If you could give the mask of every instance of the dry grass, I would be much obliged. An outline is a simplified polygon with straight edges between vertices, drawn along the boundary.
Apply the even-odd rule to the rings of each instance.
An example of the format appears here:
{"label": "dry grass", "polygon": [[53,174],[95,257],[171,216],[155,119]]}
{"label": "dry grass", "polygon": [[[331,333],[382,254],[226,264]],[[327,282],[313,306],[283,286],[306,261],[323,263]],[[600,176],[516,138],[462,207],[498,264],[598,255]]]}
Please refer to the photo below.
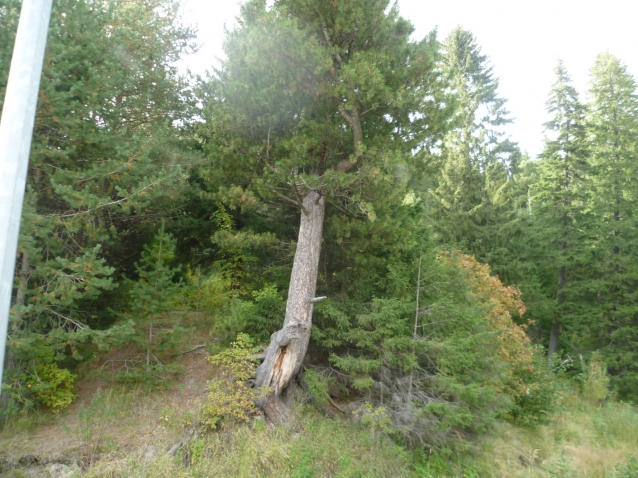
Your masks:
{"label": "dry grass", "polygon": [[[142,387],[124,387],[120,385],[108,385],[101,380],[84,381],[79,388],[80,397],[69,410],[59,416],[36,414],[14,417],[0,432],[0,463],[32,462],[41,464],[87,462],[87,440],[98,445],[101,460],[117,460],[153,447],[158,449],[167,446],[183,434],[189,423],[195,423],[205,395],[206,381],[215,372],[202,354],[190,354],[181,361],[187,371],[169,390],[149,391]],[[97,410],[91,411],[90,403],[100,395],[104,397]]]}
{"label": "dry grass", "polygon": [[[411,464],[410,456],[406,451],[386,440],[371,439],[368,432],[348,423],[320,416],[311,411],[297,412],[297,426],[270,427],[259,421],[253,426],[246,425],[208,434],[192,442],[182,455],[174,458],[165,454],[150,458],[139,453],[118,461],[102,461],[88,471],[87,476],[98,478],[115,477],[212,477],[305,477],[342,476],[391,477],[410,476]],[[189,455],[191,462],[184,466],[184,455]]]}
{"label": "dry grass", "polygon": [[[199,421],[199,414],[205,399],[206,381],[216,373],[202,353],[192,353],[181,359],[185,372],[169,390],[150,392],[140,388],[109,387],[102,381],[83,381],[80,385],[80,399],[62,416],[34,415],[14,418],[0,433],[0,463],[23,463],[14,470],[5,470],[4,476],[46,476],[46,467],[53,463],[68,463],[78,477],[270,477],[399,477],[403,476],[438,477],[448,476],[479,477],[590,477],[611,478],[613,469],[638,453],[638,411],[629,405],[611,402],[595,406],[574,391],[563,392],[560,411],[552,416],[549,424],[535,429],[500,423],[491,435],[478,437],[479,454],[443,460],[448,469],[460,470],[455,473],[429,472],[428,462],[418,464],[416,455],[394,444],[387,438],[374,438],[360,424],[327,418],[312,409],[298,407],[294,426],[288,427],[270,427],[261,421],[207,433],[191,441],[175,457],[166,451],[184,436],[185,432]],[[99,440],[98,452],[89,464],[84,434],[87,428],[86,411],[96,396],[103,398],[92,414],[109,418],[88,440]]]}
{"label": "dry grass", "polygon": [[626,462],[632,456],[638,455],[638,411],[630,405],[610,402],[597,407],[583,400],[574,392],[569,392],[563,398],[563,409],[553,416],[549,424],[535,429],[517,427],[503,423],[494,438],[486,440],[482,445],[482,455],[479,461],[493,469],[496,477],[548,477],[557,476],[558,465],[562,457],[573,476],[603,478],[611,476],[613,471],[618,465]]}

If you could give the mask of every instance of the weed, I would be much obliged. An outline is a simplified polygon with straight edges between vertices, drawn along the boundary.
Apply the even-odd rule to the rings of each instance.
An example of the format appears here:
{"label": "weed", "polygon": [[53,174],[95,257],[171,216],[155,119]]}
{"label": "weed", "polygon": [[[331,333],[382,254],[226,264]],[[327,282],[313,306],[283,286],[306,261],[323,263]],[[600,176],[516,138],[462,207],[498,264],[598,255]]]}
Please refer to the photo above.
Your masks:
{"label": "weed", "polygon": [[596,405],[604,401],[607,397],[609,393],[609,385],[610,381],[607,375],[607,368],[601,357],[597,355],[593,355],[585,369],[583,380],[583,397],[587,400]]}
{"label": "weed", "polygon": [[190,456],[191,464],[195,465],[199,463],[203,460],[204,456],[204,442],[198,438],[192,442],[191,447],[191,454]]}
{"label": "weed", "polygon": [[117,412],[117,407],[113,399],[113,391],[106,392],[98,391],[92,399],[90,403],[87,407],[80,407],[78,411],[78,424],[76,432],[80,441],[81,445],[83,460],[82,466],[88,467],[93,464],[101,452],[103,447],[107,440],[105,433],[108,423],[113,420]]}
{"label": "weed", "polygon": [[573,468],[572,460],[566,456],[564,449],[561,449],[561,453],[560,457],[557,461],[553,463],[547,471],[554,477],[559,478],[576,478],[576,474]]}
{"label": "weed", "polygon": [[611,478],[638,478],[638,457],[631,457],[627,462],[616,467],[614,471],[611,476]]}
{"label": "weed", "polygon": [[217,428],[220,421],[224,419],[246,422],[255,412],[255,402],[259,397],[260,392],[250,387],[247,381],[253,374],[255,366],[255,359],[251,358],[254,348],[251,338],[244,334],[239,334],[229,349],[209,358],[210,362],[219,367],[222,377],[209,385],[209,399],[204,409],[204,424],[213,429]]}

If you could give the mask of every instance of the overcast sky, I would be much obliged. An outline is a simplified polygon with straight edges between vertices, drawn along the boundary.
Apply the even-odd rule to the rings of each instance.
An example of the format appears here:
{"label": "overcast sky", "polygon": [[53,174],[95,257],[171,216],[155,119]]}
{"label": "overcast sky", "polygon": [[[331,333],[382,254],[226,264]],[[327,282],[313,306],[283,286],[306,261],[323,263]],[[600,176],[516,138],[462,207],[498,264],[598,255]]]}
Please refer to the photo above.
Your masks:
{"label": "overcast sky", "polygon": [[[548,119],[545,112],[545,102],[554,79],[554,69],[559,58],[563,60],[583,100],[588,86],[590,69],[598,52],[609,51],[626,64],[631,74],[638,75],[638,0],[441,0],[437,1],[415,0],[399,0],[400,13],[416,26],[415,38],[422,37],[436,27],[442,41],[454,27],[460,26],[473,32],[484,54],[490,58],[496,77],[500,79],[500,95],[508,99],[508,107],[515,121],[510,129],[512,139],[533,156],[542,150],[543,124]],[[215,58],[223,56],[222,45],[225,23],[230,29],[239,11],[239,0],[185,0],[185,20],[198,25],[200,52],[185,59],[181,66],[201,75],[215,63]]]}

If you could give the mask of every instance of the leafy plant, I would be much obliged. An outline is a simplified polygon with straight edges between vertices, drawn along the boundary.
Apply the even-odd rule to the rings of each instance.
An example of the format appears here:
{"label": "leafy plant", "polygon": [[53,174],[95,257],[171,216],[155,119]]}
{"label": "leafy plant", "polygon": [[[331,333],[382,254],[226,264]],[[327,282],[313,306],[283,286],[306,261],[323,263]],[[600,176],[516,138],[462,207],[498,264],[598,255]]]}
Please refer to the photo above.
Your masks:
{"label": "leafy plant", "polygon": [[217,428],[222,420],[245,422],[255,413],[255,401],[260,397],[260,393],[267,393],[252,389],[248,381],[254,373],[256,361],[252,356],[256,351],[252,340],[247,334],[238,334],[236,339],[227,350],[208,358],[211,363],[219,368],[219,378],[213,381],[209,386],[208,400],[204,408],[204,416],[203,423],[213,429]]}
{"label": "leafy plant", "polygon": [[572,465],[572,461],[566,454],[564,449],[562,449],[560,458],[556,462],[552,463],[548,470],[551,476],[558,478],[578,478],[574,470]]}
{"label": "leafy plant", "polygon": [[597,405],[604,401],[607,397],[609,393],[609,388],[610,380],[607,374],[607,368],[600,355],[594,354],[590,359],[583,374],[583,382],[582,389],[584,398]]}
{"label": "leafy plant", "polygon": [[388,433],[391,429],[392,421],[387,409],[384,407],[374,407],[369,402],[365,402],[359,409],[357,413],[362,424],[368,428],[369,428],[370,432],[372,438],[376,438],[382,433]]}
{"label": "leafy plant", "polygon": [[73,402],[77,396],[74,392],[74,384],[77,376],[73,374],[67,369],[59,368],[56,363],[45,363],[37,366],[33,374],[28,377],[26,381],[26,385],[33,395],[35,403],[46,407],[54,413],[58,413],[69,406]]}

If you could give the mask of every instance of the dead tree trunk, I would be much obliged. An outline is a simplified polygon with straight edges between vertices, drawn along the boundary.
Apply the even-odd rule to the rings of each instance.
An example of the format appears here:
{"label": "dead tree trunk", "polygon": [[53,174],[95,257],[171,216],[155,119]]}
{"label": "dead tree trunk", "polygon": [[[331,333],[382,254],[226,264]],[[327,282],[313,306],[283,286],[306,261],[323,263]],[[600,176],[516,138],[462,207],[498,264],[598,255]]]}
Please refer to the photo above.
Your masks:
{"label": "dead tree trunk", "polygon": [[312,190],[302,200],[303,206],[297,247],[292,270],[283,328],[271,336],[271,342],[267,349],[265,358],[257,373],[255,386],[260,388],[268,387],[270,393],[258,402],[258,406],[262,409],[268,419],[275,423],[287,422],[290,418],[293,382],[300,370],[307,350],[310,336],[321,246],[323,221],[325,208],[325,197]]}

